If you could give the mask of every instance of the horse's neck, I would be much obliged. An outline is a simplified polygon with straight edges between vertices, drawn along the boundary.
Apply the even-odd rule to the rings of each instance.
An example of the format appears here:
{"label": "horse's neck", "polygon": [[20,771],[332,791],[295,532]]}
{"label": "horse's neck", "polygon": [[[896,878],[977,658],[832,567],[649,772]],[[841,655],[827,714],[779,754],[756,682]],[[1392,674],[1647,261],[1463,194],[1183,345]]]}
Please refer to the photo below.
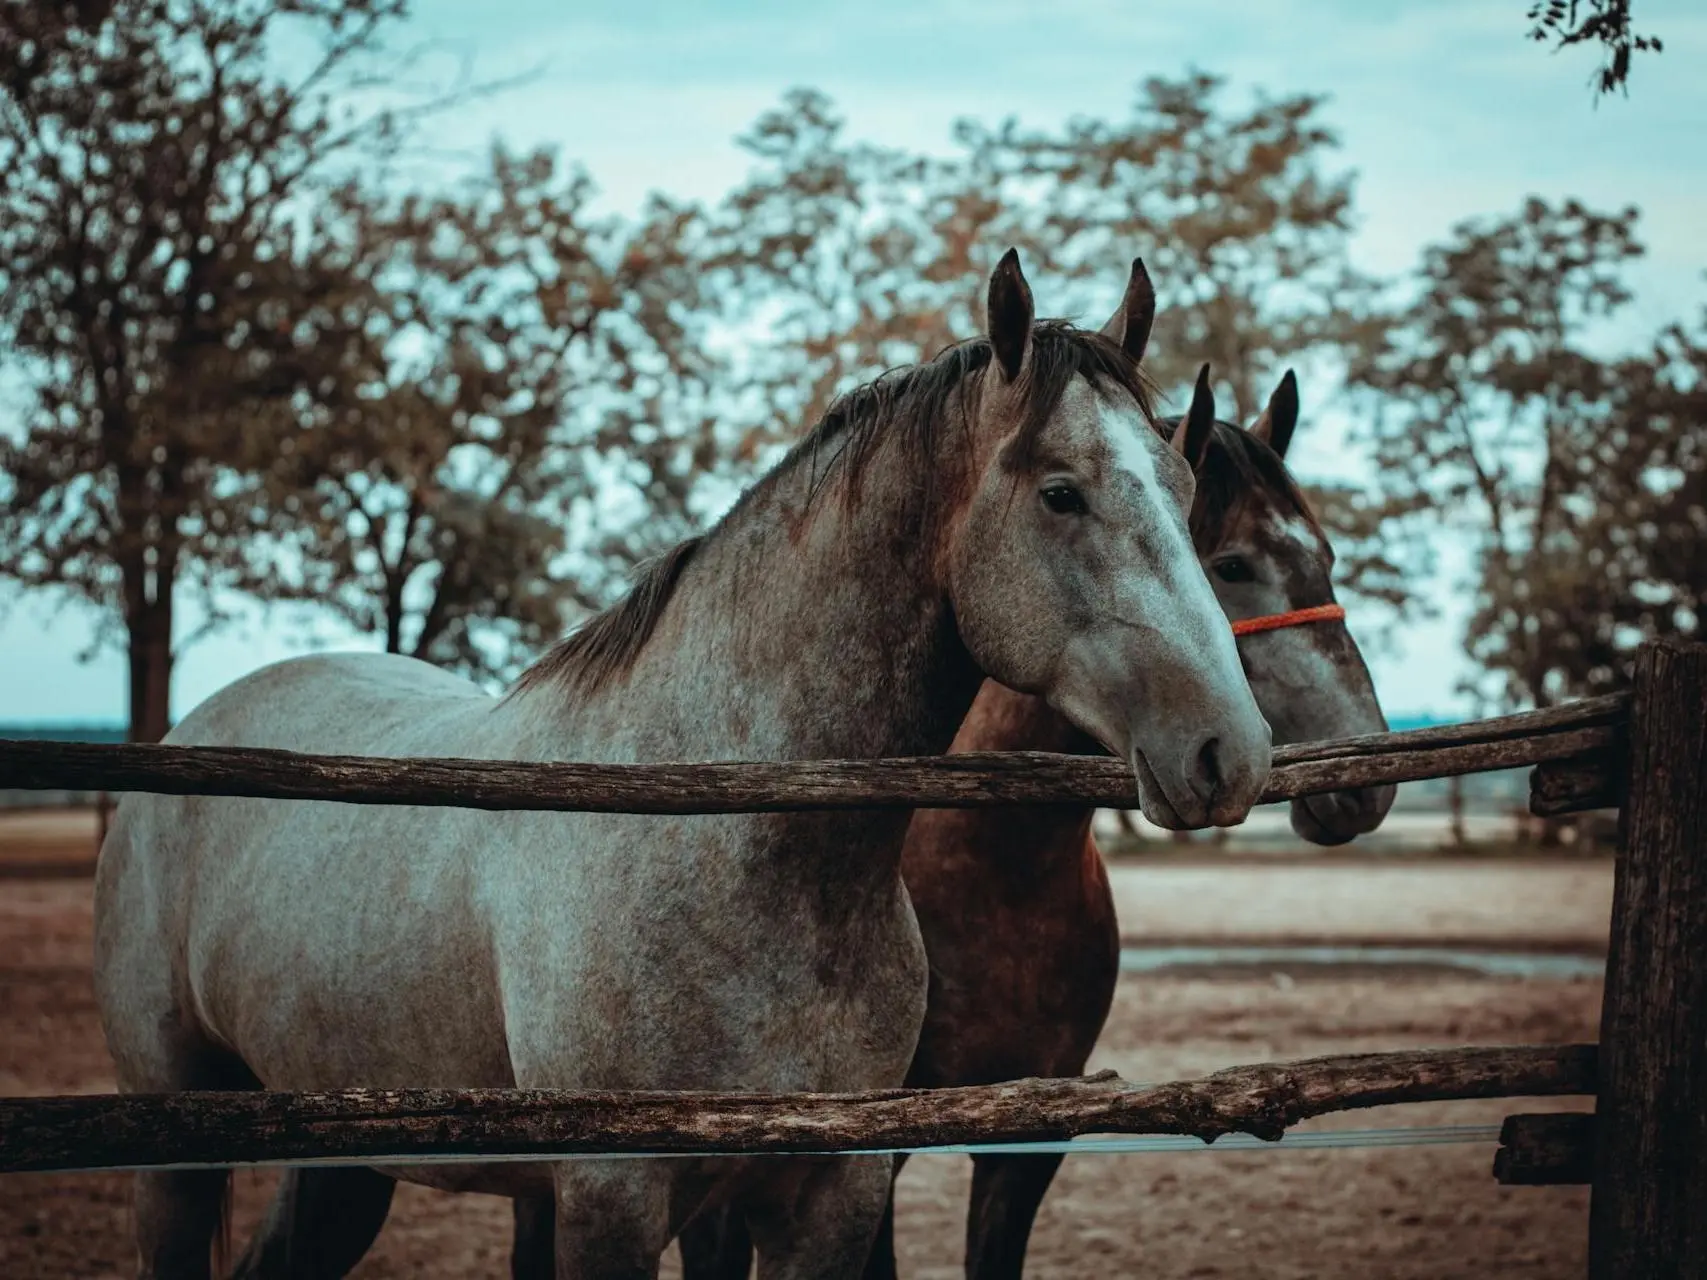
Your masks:
{"label": "horse's neck", "polygon": [[980,689],[973,705],[953,740],[952,752],[989,751],[1040,751],[1079,754],[1101,754],[1101,746],[1048,706],[1042,698],[1013,691],[988,679]]}
{"label": "horse's neck", "polygon": [[931,550],[894,526],[903,516],[874,492],[850,510],[828,494],[802,514],[799,495],[789,486],[763,496],[771,511],[752,511],[714,535],[696,558],[629,681],[629,691],[668,705],[664,720],[682,739],[669,745],[710,758],[791,759],[933,754],[946,750],[982,678],[959,640]]}
{"label": "horse's neck", "polygon": [[[632,668],[598,691],[576,694],[549,683],[523,690],[531,750],[562,758],[626,760],[772,760],[941,754],[969,709],[982,677],[958,638],[934,548],[923,545],[901,483],[885,485],[875,460],[863,479],[861,500],[850,507],[831,491],[806,504],[807,476],[783,475],[747,498],[696,552]],[[741,843],[764,864],[797,867],[802,888],[839,914],[862,899],[852,885],[893,886],[908,818],[906,810],[769,816],[744,823]]]}
{"label": "horse's neck", "polygon": [[[1090,833],[1095,809],[1083,806],[1028,806],[1024,807],[919,811],[907,835],[903,859],[903,876],[923,914],[936,914],[951,909],[976,912],[986,898],[991,903],[1067,901],[1101,875]],[[953,742],[952,752],[1034,750],[1089,754],[1102,748],[1037,697],[1013,691],[993,681],[985,681]]]}

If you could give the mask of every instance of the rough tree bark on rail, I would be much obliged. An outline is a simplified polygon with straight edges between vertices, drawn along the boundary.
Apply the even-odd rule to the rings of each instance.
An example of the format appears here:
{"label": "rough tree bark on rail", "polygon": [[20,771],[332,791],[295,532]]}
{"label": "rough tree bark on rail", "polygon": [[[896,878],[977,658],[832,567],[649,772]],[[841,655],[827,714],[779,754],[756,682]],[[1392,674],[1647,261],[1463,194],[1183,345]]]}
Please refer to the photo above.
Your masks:
{"label": "rough tree bark on rail", "polygon": [[[968,753],[937,757],[825,761],[620,764],[348,757],[264,749],[0,741],[0,788],[90,789],[492,809],[683,814],[1070,803],[1113,808],[1138,808],[1136,786],[1128,765],[1112,758],[1041,753]],[[1577,792],[1609,771],[1620,745],[1626,698],[1613,695],[1551,709],[1467,724],[1280,747],[1261,802],[1270,803],[1337,789],[1551,763],[1569,763]]]}
{"label": "rough tree bark on rail", "polygon": [[578,1153],[682,1153],[871,1151],[917,1146],[1063,1139],[1094,1133],[1186,1134],[1207,1140],[1238,1131],[1273,1141],[1301,1120],[1332,1112],[1412,1102],[1498,1097],[1578,1095],[1595,1089],[1596,1048],[1579,1046],[1475,1048],[1350,1055],[1234,1067],[1194,1080],[1137,1086],[1109,1072],[1090,1077],[944,1089],[900,1089],[853,1095],[770,1095],[649,1092],[579,1093],[557,1090],[362,1090],[337,1093],[192,1093],[0,1100],[0,1173],[174,1164],[233,1164],[337,1157],[362,1160],[453,1155],[561,1156]]}

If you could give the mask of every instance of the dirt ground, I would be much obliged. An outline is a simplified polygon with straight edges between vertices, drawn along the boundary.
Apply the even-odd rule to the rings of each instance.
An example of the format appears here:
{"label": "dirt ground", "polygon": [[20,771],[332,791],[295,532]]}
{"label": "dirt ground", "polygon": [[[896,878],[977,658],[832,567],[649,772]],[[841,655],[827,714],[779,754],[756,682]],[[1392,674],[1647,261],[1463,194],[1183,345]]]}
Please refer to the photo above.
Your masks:
{"label": "dirt ground", "polygon": [[1525,950],[1604,951],[1611,906],[1612,866],[1609,859],[1373,859],[1337,855],[1301,861],[1258,858],[1114,864],[1109,868],[1123,937],[1130,943],[1154,944],[1172,940],[1237,944],[1331,940],[1341,943],[1450,945]]}
{"label": "dirt ground", "polygon": [[[1038,1217],[1028,1276],[1315,1277],[1323,1278],[1563,1277],[1581,1274],[1586,1240],[1586,1193],[1581,1189],[1501,1189],[1490,1179],[1491,1145],[1071,1156]],[[1094,1064],[1143,1081],[1191,1075],[1236,1063],[1336,1052],[1485,1043],[1557,1043],[1596,1038],[1600,990],[1597,982],[1487,980],[1445,975],[1329,972],[1314,975],[1243,971],[1207,976],[1127,976]],[[1605,863],[1465,864],[1436,861],[1392,867],[1338,861],[1322,864],[1120,867],[1116,883],[1126,933],[1132,941],[1285,939],[1479,940],[1488,945],[1596,946],[1603,944],[1610,877]],[[0,879],[0,1095],[100,1092],[113,1087],[89,984],[89,880],[74,875],[43,879],[39,871]],[[0,1278],[31,1280],[131,1275],[128,1177],[120,1175],[0,1176]],[[509,1206],[489,1197],[455,1197],[403,1186],[381,1240],[356,1273],[361,1278],[506,1276]],[[958,1277],[969,1163],[964,1157],[915,1157],[900,1178],[898,1243],[907,1277]],[[1329,1117],[1307,1128],[1495,1123],[1509,1112],[1561,1104],[1503,1101],[1387,1109]],[[270,1189],[270,1176],[247,1171],[237,1176],[238,1239],[251,1227]]]}

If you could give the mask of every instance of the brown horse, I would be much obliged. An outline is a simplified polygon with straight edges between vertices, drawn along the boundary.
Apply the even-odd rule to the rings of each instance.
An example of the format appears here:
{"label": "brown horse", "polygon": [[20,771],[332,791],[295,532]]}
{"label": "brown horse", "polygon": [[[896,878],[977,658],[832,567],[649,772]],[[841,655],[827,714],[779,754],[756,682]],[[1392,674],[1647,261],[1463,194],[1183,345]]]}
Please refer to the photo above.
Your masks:
{"label": "brown horse", "polygon": [[[1106,871],[1091,836],[1091,808],[1037,808],[919,811],[910,825],[903,854],[903,875],[925,939],[930,975],[926,1017],[907,1083],[922,1088],[1082,1074],[1109,1012],[1118,973],[1120,940]],[[1229,620],[1272,619],[1335,601],[1330,579],[1333,553],[1317,519],[1283,463],[1300,407],[1295,378],[1289,371],[1249,431],[1217,421],[1201,458],[1190,526],[1194,545]],[[1363,658],[1342,620],[1270,628],[1240,637],[1241,660],[1277,744],[1386,730]],[[1020,1276],[1035,1214],[1061,1160],[1059,1155],[976,1155],[967,1232],[966,1273],[977,1280]],[[1101,748],[1037,698],[986,681],[950,750],[1039,750],[1097,754]],[[1297,833],[1317,844],[1339,844],[1377,828],[1392,803],[1393,787],[1378,787],[1294,801],[1291,821]],[[752,1254],[737,1214],[726,1209],[691,1224],[680,1239],[686,1280],[745,1280]],[[869,1280],[895,1276],[892,1200],[865,1274]],[[1201,413],[1208,386],[1201,378],[1191,414]]]}

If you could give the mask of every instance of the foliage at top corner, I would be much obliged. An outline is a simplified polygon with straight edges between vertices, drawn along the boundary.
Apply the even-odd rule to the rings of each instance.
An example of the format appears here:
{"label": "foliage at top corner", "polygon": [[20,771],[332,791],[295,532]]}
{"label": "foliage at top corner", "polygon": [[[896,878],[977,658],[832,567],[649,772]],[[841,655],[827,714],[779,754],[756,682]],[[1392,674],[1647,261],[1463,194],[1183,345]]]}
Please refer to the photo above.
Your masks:
{"label": "foliage at top corner", "polygon": [[1593,79],[1597,96],[1627,89],[1633,55],[1640,52],[1662,53],[1664,44],[1658,36],[1638,33],[1632,26],[1632,0],[1536,0],[1527,11],[1530,39],[1542,43],[1551,42],[1556,51],[1584,44],[1600,46],[1601,64]]}

